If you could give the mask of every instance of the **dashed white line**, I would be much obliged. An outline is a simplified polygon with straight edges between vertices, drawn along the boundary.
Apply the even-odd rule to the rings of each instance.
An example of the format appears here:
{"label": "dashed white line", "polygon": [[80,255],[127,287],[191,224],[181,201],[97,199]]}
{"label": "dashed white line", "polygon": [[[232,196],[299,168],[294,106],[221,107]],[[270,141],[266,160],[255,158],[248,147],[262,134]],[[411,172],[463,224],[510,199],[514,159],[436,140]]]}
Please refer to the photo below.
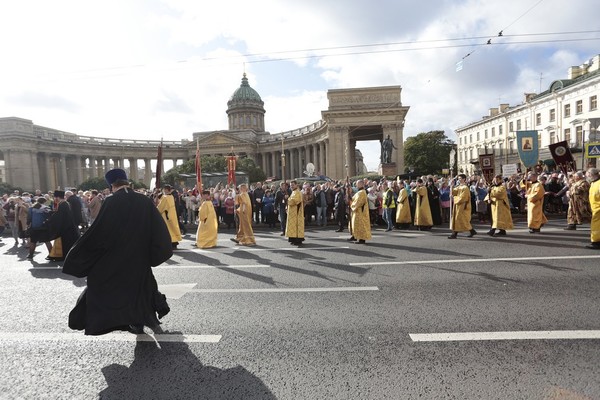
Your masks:
{"label": "dashed white line", "polygon": [[600,339],[600,330],[567,330],[563,331],[511,331],[489,332],[467,332],[445,333],[408,334],[413,342],[436,342],[459,341],[488,341],[511,340],[566,340],[589,339]]}

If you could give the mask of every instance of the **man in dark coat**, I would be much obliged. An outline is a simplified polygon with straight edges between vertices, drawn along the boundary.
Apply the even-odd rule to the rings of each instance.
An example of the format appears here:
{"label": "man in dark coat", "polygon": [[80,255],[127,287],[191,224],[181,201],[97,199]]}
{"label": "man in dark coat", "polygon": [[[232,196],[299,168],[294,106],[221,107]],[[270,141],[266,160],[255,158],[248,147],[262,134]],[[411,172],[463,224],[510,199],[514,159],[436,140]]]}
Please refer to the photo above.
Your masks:
{"label": "man in dark coat", "polygon": [[68,190],[65,194],[66,201],[69,203],[71,211],[75,225],[79,228],[83,223],[82,205],[81,200],[76,194]]}
{"label": "man in dark coat", "polygon": [[51,215],[48,221],[49,233],[49,239],[52,240],[59,239],[62,247],[62,251],[61,255],[54,251],[46,259],[53,261],[62,261],[68,252],[80,236],[79,230],[73,219],[73,217],[69,203],[65,199],[65,191],[56,190],[54,193],[55,202],[58,202],[55,212]]}
{"label": "man in dark coat", "polygon": [[126,173],[121,169],[114,169],[107,172],[105,176],[107,183],[111,186],[113,194],[106,198],[95,221],[70,251],[63,267],[63,272],[78,277],[87,277],[87,287],[69,316],[69,327],[79,330],[85,329],[85,335],[100,335],[116,330],[125,330],[135,333],[143,333],[143,326],[156,327],[161,323],[157,320],[170,311],[164,295],[160,294],[151,267],[161,264],[172,256],[171,238],[164,221],[151,199],[129,188]]}

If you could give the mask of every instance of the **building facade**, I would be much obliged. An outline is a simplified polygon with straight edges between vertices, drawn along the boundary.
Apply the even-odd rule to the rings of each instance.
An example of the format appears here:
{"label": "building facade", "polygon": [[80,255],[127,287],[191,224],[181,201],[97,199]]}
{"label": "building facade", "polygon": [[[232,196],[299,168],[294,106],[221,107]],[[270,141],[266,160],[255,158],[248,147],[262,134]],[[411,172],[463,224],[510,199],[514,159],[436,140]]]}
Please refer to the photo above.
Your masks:
{"label": "building facade", "polygon": [[457,171],[472,174],[479,170],[479,154],[495,154],[496,173],[500,173],[504,164],[516,164],[520,169],[520,163],[516,140],[516,131],[525,130],[536,130],[538,134],[539,154],[540,160],[551,170],[554,164],[547,146],[556,142],[567,141],[575,159],[578,169],[587,168],[591,160],[585,158],[585,143],[600,141],[597,130],[600,126],[600,112],[598,108],[598,99],[600,95],[600,54],[581,65],[570,67],[568,71],[568,78],[553,81],[547,90],[538,94],[525,92],[523,104],[511,107],[507,104],[501,104],[495,108],[490,108],[488,115],[477,121],[455,130],[457,137]]}
{"label": "building facade", "polygon": [[[338,179],[356,175],[360,164],[356,154],[356,142],[362,140],[381,140],[389,134],[398,149],[393,154],[393,160],[399,172],[403,171],[403,126],[409,108],[401,105],[401,86],[374,87],[328,90],[329,107],[321,113],[321,119],[309,125],[289,131],[272,134],[265,130],[265,108],[259,94],[251,88],[244,73],[241,85],[229,99],[227,111],[229,129],[194,133],[191,140],[163,141],[163,159],[173,160],[174,165],[195,157],[197,140],[202,154],[227,156],[232,150],[241,157],[251,157],[267,176],[289,179],[302,177],[308,163],[313,163],[316,173]],[[143,180],[148,187],[154,174],[152,167],[156,160],[159,141],[102,138],[79,135],[36,125],[30,120],[14,117],[0,118],[0,160],[4,160],[4,179],[9,183],[27,190],[41,189],[45,191],[61,187],[75,187],[90,177],[100,177],[110,168],[119,167],[127,169],[132,180]]]}

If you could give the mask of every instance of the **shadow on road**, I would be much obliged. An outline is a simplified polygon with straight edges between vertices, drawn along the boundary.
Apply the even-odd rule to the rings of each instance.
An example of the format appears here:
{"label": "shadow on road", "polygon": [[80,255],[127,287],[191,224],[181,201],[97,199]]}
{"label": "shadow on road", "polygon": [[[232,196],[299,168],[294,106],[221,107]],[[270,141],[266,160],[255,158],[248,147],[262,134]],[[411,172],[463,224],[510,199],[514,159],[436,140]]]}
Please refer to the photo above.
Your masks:
{"label": "shadow on road", "polygon": [[[138,341],[135,348],[133,363],[128,367],[118,364],[111,364],[101,369],[108,386],[98,394],[100,399],[251,399],[276,399],[267,386],[257,377],[241,366],[224,369],[203,365],[197,357],[191,351],[186,343],[178,342],[160,342],[160,349],[155,342],[146,342]],[[178,332],[169,332],[173,334],[181,334]]]}

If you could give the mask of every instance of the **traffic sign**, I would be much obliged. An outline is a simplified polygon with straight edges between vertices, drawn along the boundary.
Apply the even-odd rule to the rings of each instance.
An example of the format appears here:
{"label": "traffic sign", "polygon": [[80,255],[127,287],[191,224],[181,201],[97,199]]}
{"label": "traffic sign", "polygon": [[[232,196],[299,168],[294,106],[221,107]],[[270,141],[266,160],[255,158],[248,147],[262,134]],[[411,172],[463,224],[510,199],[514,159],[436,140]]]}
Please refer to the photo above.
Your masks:
{"label": "traffic sign", "polygon": [[589,158],[600,158],[600,143],[590,143],[586,144],[586,157]]}

